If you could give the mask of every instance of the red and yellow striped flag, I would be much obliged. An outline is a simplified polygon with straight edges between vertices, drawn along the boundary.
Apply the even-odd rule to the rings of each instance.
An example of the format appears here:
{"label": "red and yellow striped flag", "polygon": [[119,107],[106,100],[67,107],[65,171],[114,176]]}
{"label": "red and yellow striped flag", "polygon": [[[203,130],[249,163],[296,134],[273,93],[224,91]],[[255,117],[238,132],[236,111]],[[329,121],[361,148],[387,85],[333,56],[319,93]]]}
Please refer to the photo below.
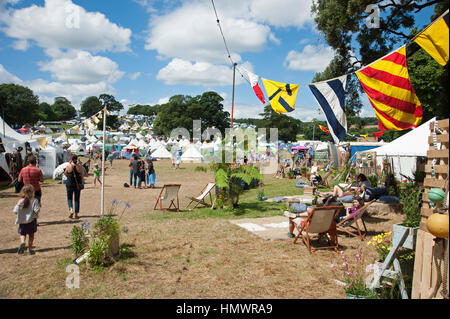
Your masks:
{"label": "red and yellow striped flag", "polygon": [[417,126],[421,123],[423,114],[421,104],[415,93],[409,78],[409,74],[406,63],[406,45],[366,67],[356,73],[373,107],[379,123],[380,130],[405,130]]}

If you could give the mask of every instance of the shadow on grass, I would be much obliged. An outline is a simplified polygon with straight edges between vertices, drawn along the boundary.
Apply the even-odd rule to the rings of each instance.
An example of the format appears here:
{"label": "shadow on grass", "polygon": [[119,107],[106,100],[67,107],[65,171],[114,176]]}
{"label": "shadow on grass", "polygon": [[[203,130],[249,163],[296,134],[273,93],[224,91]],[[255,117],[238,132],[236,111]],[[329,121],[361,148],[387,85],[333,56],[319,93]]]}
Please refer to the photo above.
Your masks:
{"label": "shadow on grass", "polygon": [[135,245],[129,244],[122,244],[120,247],[120,256],[119,260],[126,260],[134,258],[138,257],[137,256],[137,254],[131,249],[135,247]]}

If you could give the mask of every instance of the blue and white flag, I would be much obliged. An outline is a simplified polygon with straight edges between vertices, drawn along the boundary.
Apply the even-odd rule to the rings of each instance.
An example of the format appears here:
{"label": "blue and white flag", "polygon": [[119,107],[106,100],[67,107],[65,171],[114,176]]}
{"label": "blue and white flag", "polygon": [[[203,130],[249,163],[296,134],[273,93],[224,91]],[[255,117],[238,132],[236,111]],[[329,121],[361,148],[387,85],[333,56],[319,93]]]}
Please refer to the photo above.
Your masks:
{"label": "blue and white flag", "polygon": [[343,140],[347,132],[347,120],[344,112],[345,100],[345,91],[347,75],[345,75],[335,79],[316,83],[309,85],[310,88],[317,102],[326,116],[329,129],[335,143],[336,144]]}

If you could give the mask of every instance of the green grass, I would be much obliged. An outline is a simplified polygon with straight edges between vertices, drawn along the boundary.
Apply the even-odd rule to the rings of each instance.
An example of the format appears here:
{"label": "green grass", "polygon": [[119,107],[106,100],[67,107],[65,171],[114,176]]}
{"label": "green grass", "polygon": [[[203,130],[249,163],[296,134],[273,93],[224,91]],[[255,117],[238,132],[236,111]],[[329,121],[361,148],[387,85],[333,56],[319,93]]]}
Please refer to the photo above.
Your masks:
{"label": "green grass", "polygon": [[268,199],[275,197],[301,195],[303,194],[303,189],[295,187],[297,180],[279,179],[270,178],[266,177],[264,188],[256,188],[245,191],[240,195],[239,205],[237,208],[227,207],[223,209],[199,208],[187,211],[182,208],[180,212],[172,211],[156,211],[148,214],[144,217],[151,220],[157,220],[161,221],[175,218],[180,219],[204,219],[209,218],[228,219],[251,218],[269,217],[274,216],[279,216],[286,207],[285,203],[266,202],[257,200],[257,195],[262,189]]}

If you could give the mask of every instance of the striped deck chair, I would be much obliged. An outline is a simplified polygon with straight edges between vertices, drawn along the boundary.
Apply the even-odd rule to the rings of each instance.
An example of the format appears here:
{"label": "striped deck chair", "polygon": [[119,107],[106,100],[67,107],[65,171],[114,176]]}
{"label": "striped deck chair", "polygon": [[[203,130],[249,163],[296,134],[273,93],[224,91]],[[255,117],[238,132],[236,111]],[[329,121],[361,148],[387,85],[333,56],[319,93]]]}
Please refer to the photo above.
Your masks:
{"label": "striped deck chair", "polygon": [[[200,204],[207,207],[211,207],[213,203],[212,198],[211,191],[212,191],[216,184],[212,182],[206,185],[202,190],[197,197],[186,197],[191,200],[187,206],[186,205],[186,209],[192,204],[190,203],[196,202],[196,206],[195,204],[194,209]],[[205,199],[208,194],[209,194],[211,204],[205,203]]]}
{"label": "striped deck chair", "polygon": [[[364,219],[364,216],[369,205],[376,201],[375,199],[366,204],[358,210],[349,216],[345,218],[336,225],[337,229],[357,238],[364,242],[367,232],[367,230]],[[359,220],[360,220],[364,228],[364,232],[360,229]],[[352,231],[348,230],[348,228],[354,229]]]}
{"label": "striped deck chair", "polygon": [[[178,193],[181,186],[180,184],[165,184],[162,189],[158,197],[155,205],[154,210],[170,210],[173,205],[174,210],[175,208],[179,213],[179,202]],[[171,203],[169,205],[167,208],[163,208],[162,201],[166,201]],[[157,208],[158,204],[159,202],[159,208]],[[176,204],[175,202],[176,199]]]}
{"label": "striped deck chair", "polygon": [[[294,241],[294,245],[300,236],[312,255],[315,250],[324,249],[334,249],[337,253],[339,248],[335,219],[339,214],[339,212],[345,207],[341,206],[324,206],[322,207],[315,207],[306,221],[301,221],[300,226],[294,221],[295,228],[297,229],[298,233]],[[310,241],[310,234],[314,233],[319,234],[319,239],[325,236],[328,241],[328,246],[318,247],[312,247]]]}

